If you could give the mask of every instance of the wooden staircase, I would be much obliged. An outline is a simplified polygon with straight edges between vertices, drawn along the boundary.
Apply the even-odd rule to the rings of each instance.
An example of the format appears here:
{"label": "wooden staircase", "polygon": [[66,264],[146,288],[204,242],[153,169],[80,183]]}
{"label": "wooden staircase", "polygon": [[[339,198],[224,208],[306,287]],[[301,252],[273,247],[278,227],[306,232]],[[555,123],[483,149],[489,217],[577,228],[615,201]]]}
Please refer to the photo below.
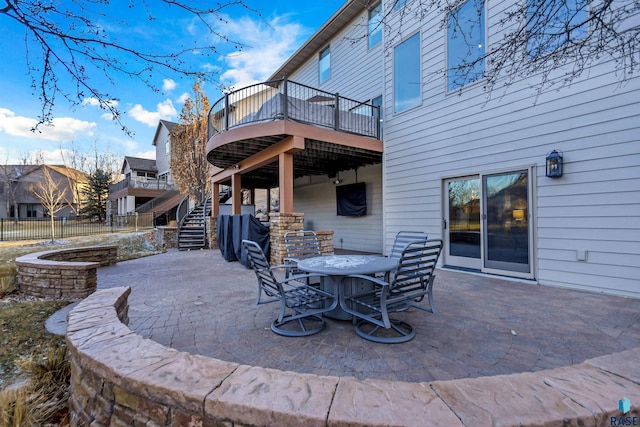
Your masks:
{"label": "wooden staircase", "polygon": [[208,247],[206,228],[206,221],[211,211],[211,198],[207,198],[204,203],[198,205],[183,218],[178,227],[178,250],[184,250],[200,249]]}

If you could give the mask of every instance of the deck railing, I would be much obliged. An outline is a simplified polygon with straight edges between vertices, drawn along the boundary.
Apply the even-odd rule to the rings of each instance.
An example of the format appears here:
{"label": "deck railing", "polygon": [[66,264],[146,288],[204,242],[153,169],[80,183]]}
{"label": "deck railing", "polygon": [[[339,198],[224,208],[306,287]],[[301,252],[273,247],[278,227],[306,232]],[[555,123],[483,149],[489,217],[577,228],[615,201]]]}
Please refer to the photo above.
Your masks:
{"label": "deck railing", "polygon": [[358,101],[291,81],[284,78],[256,84],[228,93],[212,105],[208,119],[208,139],[218,133],[243,125],[280,120],[289,120],[336,130],[380,139],[380,108],[369,101]]}
{"label": "deck railing", "polygon": [[165,179],[142,179],[126,178],[114,184],[110,184],[109,188],[109,192],[111,194],[126,188],[140,188],[160,190],[178,190],[177,185],[170,183]]}

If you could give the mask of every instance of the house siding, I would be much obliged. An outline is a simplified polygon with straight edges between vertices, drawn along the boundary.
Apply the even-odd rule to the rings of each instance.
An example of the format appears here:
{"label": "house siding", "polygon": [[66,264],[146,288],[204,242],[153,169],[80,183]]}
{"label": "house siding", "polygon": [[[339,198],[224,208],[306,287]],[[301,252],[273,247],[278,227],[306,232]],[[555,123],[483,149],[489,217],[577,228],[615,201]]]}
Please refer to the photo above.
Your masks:
{"label": "house siding", "polygon": [[328,92],[337,93],[345,97],[361,101],[369,100],[381,95],[383,90],[383,64],[381,60],[383,52],[381,43],[369,50],[366,33],[367,11],[355,19],[330,41],[331,51],[331,77],[321,84],[319,83],[318,68],[318,54],[312,56],[307,62],[288,78],[293,81],[315,87]]}
{"label": "house siding", "polygon": [[[345,217],[336,215],[336,187],[328,176],[318,177],[306,177],[295,181],[294,192],[294,211],[305,213],[305,227],[315,230],[334,230],[334,247],[344,249],[379,253],[383,253],[382,164],[357,169],[357,181],[367,183],[367,215],[362,217]],[[369,49],[366,34],[366,24],[369,12],[363,12],[331,40],[331,77],[320,85],[318,75],[318,54],[314,55],[288,78],[293,81],[356,100],[367,101],[383,94],[383,43]],[[356,182],[356,171],[351,170],[339,173],[342,185]]]}
{"label": "house siding", "polygon": [[[631,76],[621,83],[614,62],[602,62],[593,66],[566,87],[550,87],[538,92],[536,87],[544,76],[534,74],[511,83],[506,89],[498,85],[489,92],[481,80],[448,94],[443,70],[446,66],[446,31],[441,27],[444,17],[436,11],[421,17],[408,10],[383,15],[392,31],[385,31],[382,43],[369,51],[366,36],[366,10],[331,39],[331,77],[320,85],[318,78],[318,51],[287,78],[353,99],[368,100],[383,94],[384,144],[383,164],[358,169],[358,181],[367,182],[368,216],[357,218],[337,217],[335,211],[335,188],[329,177],[306,177],[295,180],[294,210],[305,213],[305,229],[334,230],[334,245],[339,248],[388,253],[397,232],[404,230],[423,230],[433,238],[443,238],[444,184],[446,179],[502,172],[527,170],[531,189],[528,211],[532,230],[530,278],[541,284],[640,297],[640,76]],[[416,33],[420,36],[421,74],[421,97],[419,105],[399,113],[394,112],[394,47]],[[502,39],[498,23],[513,0],[486,3],[486,32],[488,46]],[[553,149],[564,153],[564,175],[556,179],[545,177],[545,157]],[[548,81],[562,82],[573,70],[569,68],[552,71]],[[355,182],[355,171],[340,172],[342,184]],[[578,260],[578,252],[586,251],[586,260]],[[416,7],[420,2],[408,2],[406,8]]]}
{"label": "house siding", "polygon": [[[454,93],[446,94],[444,76],[436,77],[444,65],[445,33],[428,22],[440,22],[441,17],[433,16],[424,19],[421,30],[423,63],[423,99],[420,107],[399,114],[393,113],[393,55],[386,56],[384,188],[385,246],[389,247],[396,232],[402,229],[423,229],[433,237],[441,237],[443,232],[443,179],[502,170],[532,169],[533,195],[531,202],[534,245],[534,278],[541,284],[591,290],[640,297],[640,137],[640,77],[632,78],[620,85],[611,62],[597,65],[567,87],[547,90],[537,95],[531,87],[539,82],[539,75],[514,83],[508,90],[498,87],[486,94],[481,81]],[[545,177],[545,155],[553,149],[564,151],[564,175],[557,180]],[[587,250],[587,261],[577,261],[577,250]],[[504,5],[490,6],[490,20]],[[416,28],[405,27],[402,38],[415,33]],[[572,70],[557,70],[556,77]]]}
{"label": "house siding", "polygon": [[[304,212],[304,227],[315,231],[330,230],[334,231],[333,239],[335,248],[381,253],[383,249],[382,240],[382,198],[381,165],[374,165],[358,169],[357,182],[366,182],[367,214],[361,217],[354,217],[336,216],[336,186],[328,176],[320,177],[306,177],[296,180],[294,191],[294,212]],[[356,176],[354,171],[340,172],[341,185],[356,183]]]}
{"label": "house siding", "polygon": [[158,134],[157,140],[155,141],[156,145],[156,164],[158,171],[158,176],[167,173],[171,176],[170,171],[170,163],[171,153],[165,153],[165,145],[166,141],[170,138],[168,129],[163,125],[161,125]]}

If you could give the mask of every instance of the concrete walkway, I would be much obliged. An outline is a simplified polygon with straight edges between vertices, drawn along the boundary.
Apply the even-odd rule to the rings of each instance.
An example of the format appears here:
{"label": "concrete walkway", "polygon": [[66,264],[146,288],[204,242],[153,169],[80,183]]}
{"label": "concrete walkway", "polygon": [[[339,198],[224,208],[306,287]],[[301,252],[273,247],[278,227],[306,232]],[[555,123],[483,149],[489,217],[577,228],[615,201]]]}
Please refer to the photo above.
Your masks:
{"label": "concrete walkway", "polygon": [[[624,298],[534,285],[446,270],[438,270],[435,286],[438,313],[434,314],[411,310],[398,315],[417,328],[417,337],[408,343],[393,345],[375,344],[361,339],[356,335],[350,322],[328,320],[328,327],[321,333],[307,338],[285,338],[271,332],[269,326],[279,308],[273,304],[256,306],[257,285],[254,273],[236,262],[225,262],[217,250],[182,252],[171,250],[165,254],[123,262],[98,270],[98,288],[131,285],[129,327],[138,334],[175,349],[238,363],[313,374],[410,381],[430,381],[535,371],[580,363],[587,359],[640,346],[640,299]],[[65,313],[60,311],[47,323],[63,331]]]}

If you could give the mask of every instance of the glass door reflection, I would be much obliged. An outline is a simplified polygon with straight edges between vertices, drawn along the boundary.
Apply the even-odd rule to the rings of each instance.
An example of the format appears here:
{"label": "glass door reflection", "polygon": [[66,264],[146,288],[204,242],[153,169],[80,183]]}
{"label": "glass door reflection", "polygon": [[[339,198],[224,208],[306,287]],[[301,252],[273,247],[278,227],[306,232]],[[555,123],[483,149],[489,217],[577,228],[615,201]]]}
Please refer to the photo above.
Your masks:
{"label": "glass door reflection", "polygon": [[481,247],[481,206],[480,199],[481,195],[480,178],[475,177],[447,180],[446,187],[448,200],[445,224],[446,229],[447,251],[446,264],[475,269],[481,269]]}
{"label": "glass door reflection", "polygon": [[483,176],[483,192],[485,204],[486,220],[483,234],[484,250],[484,267],[486,268],[527,273],[531,271],[530,264],[529,189],[528,174],[527,170],[507,173],[487,175]]}

